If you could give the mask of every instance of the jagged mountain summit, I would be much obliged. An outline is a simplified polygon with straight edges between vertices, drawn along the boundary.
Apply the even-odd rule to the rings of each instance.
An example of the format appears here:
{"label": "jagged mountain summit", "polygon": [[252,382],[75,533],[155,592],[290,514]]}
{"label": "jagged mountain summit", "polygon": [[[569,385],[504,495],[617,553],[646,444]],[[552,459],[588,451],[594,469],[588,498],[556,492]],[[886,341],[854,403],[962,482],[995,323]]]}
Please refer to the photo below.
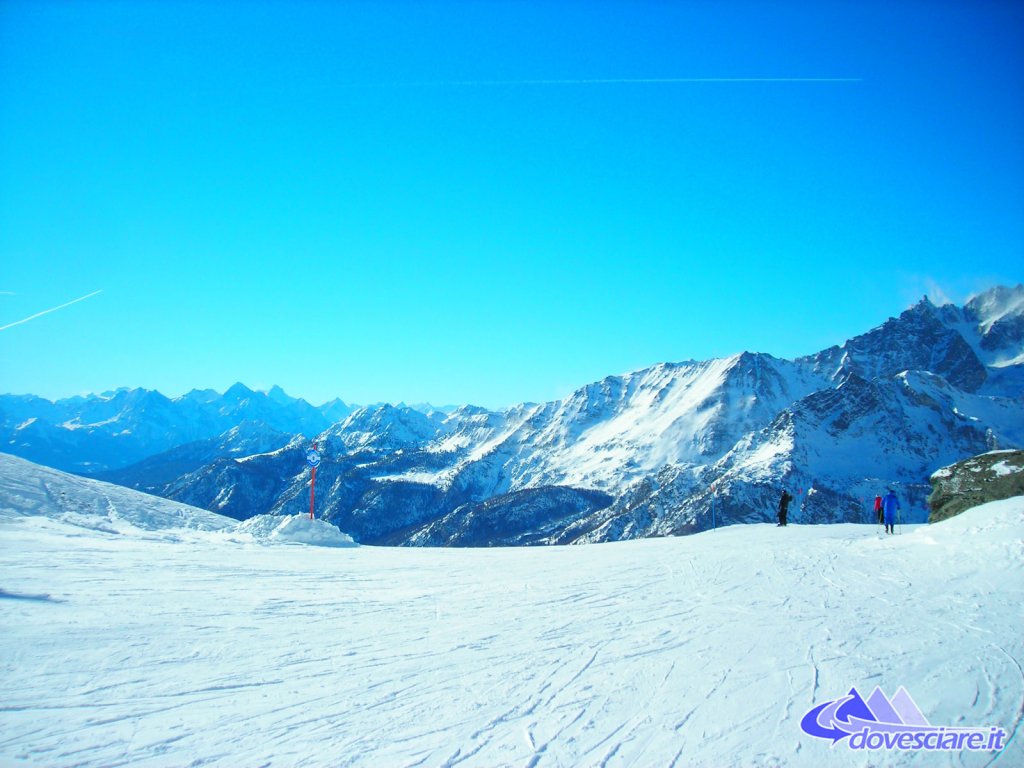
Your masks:
{"label": "jagged mountain summit", "polygon": [[202,465],[196,459],[178,476],[149,490],[240,519],[260,513],[295,514],[308,506],[309,478],[302,452],[315,435],[325,459],[318,470],[317,504],[320,514],[366,543],[475,545],[591,542],[695,532],[715,525],[771,520],[782,486],[796,493],[792,522],[867,521],[871,499],[889,486],[902,495],[908,520],[926,520],[927,477],[939,467],[988,450],[1024,446],[1024,286],[992,289],[962,306],[937,306],[925,299],[875,329],[814,355],[788,361],[757,352],[714,360],[667,363],[586,385],[560,401],[520,405],[498,412],[470,406],[426,411],[391,404],[360,408],[303,439],[278,434],[249,457],[222,453]]}
{"label": "jagged mountain summit", "polygon": [[868,379],[914,370],[928,371],[941,376],[952,385],[964,391],[1014,397],[1021,394],[1021,365],[1024,359],[1024,286],[1019,285],[1014,289],[999,287],[974,297],[961,308],[951,304],[936,306],[926,298],[881,326],[846,342],[799,361],[813,364],[818,371],[838,381],[851,372]]}

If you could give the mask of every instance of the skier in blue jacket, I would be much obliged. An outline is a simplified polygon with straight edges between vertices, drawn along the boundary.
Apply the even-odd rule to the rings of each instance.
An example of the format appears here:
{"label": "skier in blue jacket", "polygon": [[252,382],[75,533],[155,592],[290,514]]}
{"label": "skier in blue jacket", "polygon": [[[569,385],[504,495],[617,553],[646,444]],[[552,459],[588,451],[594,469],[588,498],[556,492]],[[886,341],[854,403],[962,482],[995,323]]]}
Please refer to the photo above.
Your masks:
{"label": "skier in blue jacket", "polygon": [[899,502],[893,490],[889,489],[887,494],[882,501],[885,529],[887,534],[893,534],[896,512],[901,509]]}

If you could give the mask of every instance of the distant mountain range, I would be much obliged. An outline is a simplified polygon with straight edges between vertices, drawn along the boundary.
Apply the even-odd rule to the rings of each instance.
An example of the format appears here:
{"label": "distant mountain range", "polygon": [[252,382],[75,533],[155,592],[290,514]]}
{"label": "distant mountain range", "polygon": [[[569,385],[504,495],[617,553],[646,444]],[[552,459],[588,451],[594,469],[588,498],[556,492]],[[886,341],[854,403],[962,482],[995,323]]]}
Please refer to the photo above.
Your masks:
{"label": "distant mountain range", "polygon": [[209,390],[195,390],[172,400],[156,391],[141,389],[122,389],[101,394],[51,401],[30,395],[0,395],[0,438],[9,453],[59,469],[91,475],[118,469],[189,443],[213,441],[224,448],[210,455],[235,455],[266,450],[284,434],[283,445],[294,434],[316,434],[355,410],[337,399],[318,407],[289,396],[276,385],[267,392],[253,391],[239,382],[222,394]]}
{"label": "distant mountain range", "polygon": [[265,394],[237,385],[224,394],[196,391],[174,401],[141,389],[52,402],[30,397],[0,396],[1,434],[9,452],[51,466],[79,471],[241,519],[265,512],[292,514],[308,507],[309,474],[302,457],[315,437],[325,455],[317,476],[317,511],[362,542],[416,545],[502,545],[591,542],[695,532],[717,525],[772,519],[782,486],[796,495],[791,522],[867,521],[871,499],[888,486],[899,491],[909,520],[925,521],[929,475],[938,468],[990,449],[1024,447],[1024,286],[994,288],[960,306],[936,306],[926,299],[875,329],[815,355],[789,361],[754,352],[708,361],[668,363],[586,385],[563,400],[494,412],[472,406],[438,410],[382,405],[352,409],[339,401],[316,408],[275,388]]}

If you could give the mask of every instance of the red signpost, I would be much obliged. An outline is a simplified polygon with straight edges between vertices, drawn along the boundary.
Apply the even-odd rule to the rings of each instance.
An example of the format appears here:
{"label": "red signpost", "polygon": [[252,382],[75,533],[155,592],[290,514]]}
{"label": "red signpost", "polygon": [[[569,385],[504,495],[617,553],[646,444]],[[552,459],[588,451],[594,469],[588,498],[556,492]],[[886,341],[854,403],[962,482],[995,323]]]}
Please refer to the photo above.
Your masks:
{"label": "red signpost", "polygon": [[716,513],[715,508],[716,492],[714,483],[711,483],[710,489],[712,496],[711,502],[712,512],[712,518],[713,530],[716,530]]}
{"label": "red signpost", "polygon": [[317,445],[314,441],[312,449],[306,453],[306,461],[312,467],[311,483],[310,506],[310,520],[314,519],[315,482],[317,468],[321,460],[320,454],[317,449]]}

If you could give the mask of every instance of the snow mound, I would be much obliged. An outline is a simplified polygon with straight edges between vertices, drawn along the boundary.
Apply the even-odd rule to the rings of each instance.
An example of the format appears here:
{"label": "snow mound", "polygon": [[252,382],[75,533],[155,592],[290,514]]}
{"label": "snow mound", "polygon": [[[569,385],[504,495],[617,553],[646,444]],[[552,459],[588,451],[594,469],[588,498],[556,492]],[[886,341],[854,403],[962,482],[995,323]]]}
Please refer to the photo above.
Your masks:
{"label": "snow mound", "polygon": [[305,514],[287,515],[273,515],[265,514],[253,517],[239,524],[236,529],[237,532],[251,535],[255,540],[266,543],[295,543],[327,547],[353,547],[358,546],[350,536],[342,532],[335,526],[323,520],[310,518]]}

